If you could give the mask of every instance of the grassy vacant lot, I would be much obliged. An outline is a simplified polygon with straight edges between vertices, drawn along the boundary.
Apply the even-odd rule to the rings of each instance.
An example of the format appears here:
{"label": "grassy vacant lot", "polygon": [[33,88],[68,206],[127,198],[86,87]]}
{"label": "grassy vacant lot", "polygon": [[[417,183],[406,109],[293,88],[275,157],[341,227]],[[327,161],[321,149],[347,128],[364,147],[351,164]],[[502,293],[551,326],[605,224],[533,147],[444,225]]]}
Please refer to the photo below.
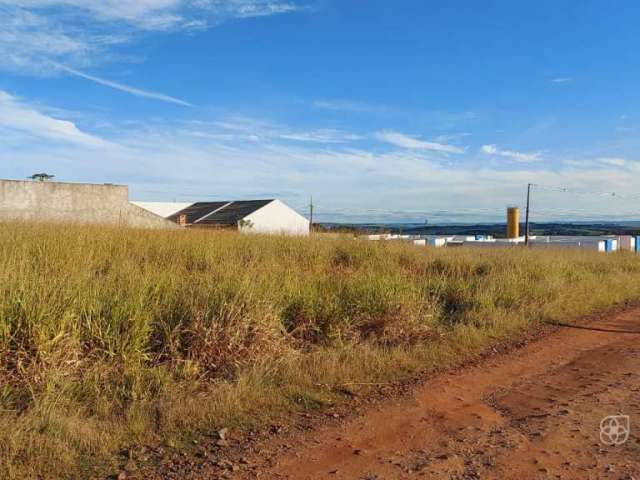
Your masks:
{"label": "grassy vacant lot", "polygon": [[136,442],[181,441],[223,426],[238,428],[258,425],[295,410],[318,409],[339,395],[331,386],[404,379],[423,371],[449,365],[543,321],[565,320],[640,297],[640,257],[632,254],[607,255],[576,251],[428,249],[399,244],[362,242],[347,238],[293,239],[195,231],[143,231],[89,227],[63,227],[5,224],[0,225],[0,478],[65,478],[89,476],[94,466],[107,466],[115,451]]}

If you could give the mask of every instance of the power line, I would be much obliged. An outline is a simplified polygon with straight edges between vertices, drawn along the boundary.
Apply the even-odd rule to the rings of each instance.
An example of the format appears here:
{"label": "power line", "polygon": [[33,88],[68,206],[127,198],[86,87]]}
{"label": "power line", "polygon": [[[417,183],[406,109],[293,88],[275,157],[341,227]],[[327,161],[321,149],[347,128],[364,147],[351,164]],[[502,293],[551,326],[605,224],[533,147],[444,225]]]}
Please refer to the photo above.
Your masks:
{"label": "power line", "polygon": [[531,186],[538,190],[570,194],[575,195],[583,195],[588,196],[590,195],[602,197],[607,197],[619,199],[629,199],[640,198],[640,194],[624,195],[618,193],[614,191],[604,191],[577,189],[570,187],[535,184],[532,183]]}

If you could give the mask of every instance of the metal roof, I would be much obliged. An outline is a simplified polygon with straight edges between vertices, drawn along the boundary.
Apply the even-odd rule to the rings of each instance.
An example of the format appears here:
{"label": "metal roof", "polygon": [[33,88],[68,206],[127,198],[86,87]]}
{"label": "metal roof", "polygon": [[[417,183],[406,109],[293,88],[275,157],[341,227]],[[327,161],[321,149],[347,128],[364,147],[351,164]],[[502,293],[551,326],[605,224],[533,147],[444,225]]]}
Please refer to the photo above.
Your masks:
{"label": "metal roof", "polygon": [[239,221],[268,204],[274,201],[273,199],[267,199],[265,200],[231,201],[232,202],[202,202],[196,203],[172,215],[169,219],[175,222],[179,222],[180,216],[187,215],[187,224],[208,225],[236,225]]}
{"label": "metal roof", "polygon": [[197,223],[208,225],[235,225],[242,219],[273,201],[272,198],[268,200],[234,201],[203,219]]}
{"label": "metal roof", "polygon": [[179,222],[179,220],[182,215],[186,215],[187,224],[191,224],[194,223],[201,218],[222,207],[230,202],[199,202],[193,204],[188,207],[181,210],[168,217],[168,219],[175,222]]}

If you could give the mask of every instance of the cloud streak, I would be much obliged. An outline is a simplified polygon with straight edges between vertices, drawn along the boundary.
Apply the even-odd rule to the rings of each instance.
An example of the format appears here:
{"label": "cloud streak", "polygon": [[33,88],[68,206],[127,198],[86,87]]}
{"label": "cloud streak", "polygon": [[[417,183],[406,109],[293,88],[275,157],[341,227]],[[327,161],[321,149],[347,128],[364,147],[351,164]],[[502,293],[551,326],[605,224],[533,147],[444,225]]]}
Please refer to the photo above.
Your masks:
{"label": "cloud streak", "polygon": [[446,153],[461,154],[465,152],[464,148],[446,144],[434,142],[424,141],[402,133],[389,130],[377,132],[373,136],[378,140],[402,148],[412,150],[425,150]]}
{"label": "cloud streak", "polygon": [[157,92],[145,90],[127,85],[91,75],[79,71],[63,65],[55,63],[55,67],[67,73],[120,91],[141,97],[153,99],[182,106],[189,107],[193,105],[181,99]]}
{"label": "cloud streak", "polygon": [[294,129],[290,127],[266,121],[237,116],[214,122],[213,126],[224,133],[208,133],[209,137],[214,134],[216,138],[238,139],[252,141],[266,140],[273,141],[281,140],[305,143],[332,144],[343,144],[361,140],[363,136],[335,129]]}
{"label": "cloud streak", "polygon": [[493,156],[498,156],[514,160],[518,162],[526,163],[533,162],[540,160],[540,152],[532,153],[526,153],[510,150],[502,149],[495,145],[483,145],[481,148],[482,153]]}

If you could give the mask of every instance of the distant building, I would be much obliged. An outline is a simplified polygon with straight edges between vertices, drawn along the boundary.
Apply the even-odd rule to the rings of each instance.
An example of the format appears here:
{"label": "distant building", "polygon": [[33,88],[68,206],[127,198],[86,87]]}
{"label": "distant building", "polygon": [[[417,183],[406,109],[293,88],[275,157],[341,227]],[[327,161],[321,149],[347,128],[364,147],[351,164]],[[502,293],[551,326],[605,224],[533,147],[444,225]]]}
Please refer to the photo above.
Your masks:
{"label": "distant building", "polygon": [[199,228],[218,228],[235,229],[247,233],[256,233],[298,235],[309,235],[310,221],[279,200],[275,199],[260,200],[202,202],[190,203],[132,202],[136,205],[184,227]]}

